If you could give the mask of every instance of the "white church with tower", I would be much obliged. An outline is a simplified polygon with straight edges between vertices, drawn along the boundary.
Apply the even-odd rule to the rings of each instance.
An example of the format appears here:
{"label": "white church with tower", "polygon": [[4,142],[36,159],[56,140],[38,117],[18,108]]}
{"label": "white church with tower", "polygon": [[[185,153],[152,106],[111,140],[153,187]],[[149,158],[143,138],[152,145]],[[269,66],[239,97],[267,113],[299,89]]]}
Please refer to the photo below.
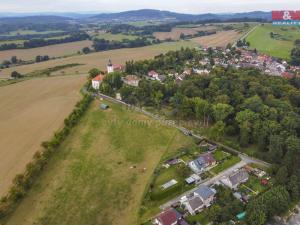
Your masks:
{"label": "white church with tower", "polygon": [[122,71],[123,68],[122,65],[112,64],[112,62],[110,58],[109,61],[107,65],[107,72],[108,74],[111,73],[118,71]]}

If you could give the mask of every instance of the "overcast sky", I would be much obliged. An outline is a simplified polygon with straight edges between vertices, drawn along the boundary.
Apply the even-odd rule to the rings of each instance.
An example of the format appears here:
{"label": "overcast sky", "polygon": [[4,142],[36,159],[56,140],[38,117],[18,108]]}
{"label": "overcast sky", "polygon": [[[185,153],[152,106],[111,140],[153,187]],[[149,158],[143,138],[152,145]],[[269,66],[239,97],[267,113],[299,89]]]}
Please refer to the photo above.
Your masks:
{"label": "overcast sky", "polygon": [[0,0],[0,12],[85,12],[83,11],[116,12],[137,9],[143,9],[147,8],[173,11],[187,13],[197,13],[216,12],[220,13],[225,12],[241,12],[259,10],[259,11],[282,10],[290,9],[291,10],[300,10],[300,0]]}

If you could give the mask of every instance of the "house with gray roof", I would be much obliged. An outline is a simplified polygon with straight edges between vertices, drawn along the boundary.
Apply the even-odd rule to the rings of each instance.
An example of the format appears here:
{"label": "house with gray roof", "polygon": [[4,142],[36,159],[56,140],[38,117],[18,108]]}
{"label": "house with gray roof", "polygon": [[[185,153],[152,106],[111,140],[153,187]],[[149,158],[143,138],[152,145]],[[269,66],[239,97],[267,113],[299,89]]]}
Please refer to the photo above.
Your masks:
{"label": "house with gray roof", "polygon": [[248,178],[249,180],[249,175],[247,171],[245,169],[241,169],[237,171],[236,171],[232,174],[225,178],[221,179],[221,182],[227,186],[232,189],[237,189],[238,186],[243,183],[247,182]]}
{"label": "house with gray roof", "polygon": [[185,208],[191,215],[195,215],[199,212],[201,212],[204,207],[204,203],[203,202],[199,196],[195,196],[187,200],[184,204]]}
{"label": "house with gray roof", "polygon": [[216,190],[205,185],[200,185],[194,192],[192,195],[187,197],[187,196],[183,198],[182,204],[184,205],[186,210],[192,215],[194,215],[206,208],[210,206],[214,200],[215,194],[216,194]]}
{"label": "house with gray roof", "polygon": [[200,155],[198,158],[188,163],[188,165],[193,172],[197,174],[199,174],[205,171],[209,168],[215,165],[216,164],[216,160],[214,158],[211,153],[207,153]]}
{"label": "house with gray roof", "polygon": [[209,207],[214,199],[215,193],[216,195],[216,190],[205,185],[200,185],[199,188],[194,191],[194,195],[200,197],[206,207]]}

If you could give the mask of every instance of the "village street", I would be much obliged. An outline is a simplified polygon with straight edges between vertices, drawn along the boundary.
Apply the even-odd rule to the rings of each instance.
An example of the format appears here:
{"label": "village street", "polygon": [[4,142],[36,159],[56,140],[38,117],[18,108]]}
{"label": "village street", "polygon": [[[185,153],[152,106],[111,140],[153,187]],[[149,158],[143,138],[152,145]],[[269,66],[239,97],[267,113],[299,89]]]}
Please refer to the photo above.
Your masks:
{"label": "village street", "polygon": [[159,207],[163,210],[170,207],[180,201],[180,200],[183,196],[187,196],[193,193],[200,185],[204,185],[209,186],[213,184],[217,183],[224,177],[228,176],[234,172],[235,171],[243,167],[248,164],[248,161],[244,161],[243,158],[240,162],[229,168],[223,171],[217,175],[209,179],[203,180],[205,181],[200,182],[198,186],[188,191],[175,198]]}

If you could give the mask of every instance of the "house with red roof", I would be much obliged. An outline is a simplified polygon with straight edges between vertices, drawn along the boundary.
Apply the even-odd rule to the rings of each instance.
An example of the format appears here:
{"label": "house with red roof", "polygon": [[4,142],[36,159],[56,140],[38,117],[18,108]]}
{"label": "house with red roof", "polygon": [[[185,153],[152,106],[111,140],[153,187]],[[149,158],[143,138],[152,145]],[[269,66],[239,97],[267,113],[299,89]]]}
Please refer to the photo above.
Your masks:
{"label": "house with red roof", "polygon": [[159,79],[158,78],[159,75],[156,71],[152,70],[148,72],[148,76],[155,79]]}
{"label": "house with red roof", "polygon": [[173,208],[169,208],[158,215],[155,219],[153,224],[156,225],[189,225],[183,218],[183,217],[178,211]]}
{"label": "house with red roof", "polygon": [[105,76],[106,75],[100,74],[98,75],[94,78],[92,80],[92,85],[93,89],[98,90],[99,90],[100,86],[100,85],[102,82]]}
{"label": "house with red roof", "polygon": [[288,79],[292,79],[295,75],[289,72],[284,72],[280,75],[283,77]]}

